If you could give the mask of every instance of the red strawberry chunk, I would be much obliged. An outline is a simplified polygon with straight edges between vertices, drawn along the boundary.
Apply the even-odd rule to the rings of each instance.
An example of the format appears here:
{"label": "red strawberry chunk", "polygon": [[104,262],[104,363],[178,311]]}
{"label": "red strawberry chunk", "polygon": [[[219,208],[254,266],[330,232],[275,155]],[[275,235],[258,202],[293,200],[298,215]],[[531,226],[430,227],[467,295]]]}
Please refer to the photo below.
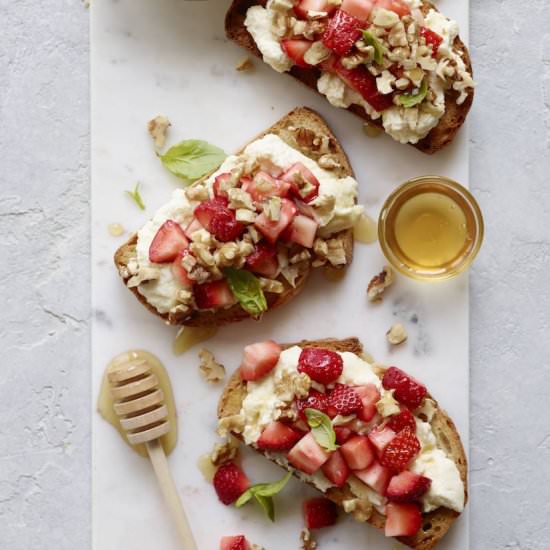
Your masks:
{"label": "red strawberry chunk", "polygon": [[172,220],[168,220],[161,225],[151,243],[149,250],[149,260],[154,263],[166,263],[174,261],[179,252],[187,248],[189,243],[181,226],[176,222]]}
{"label": "red strawberry chunk", "polygon": [[278,220],[272,220],[263,212],[257,217],[254,224],[256,227],[270,243],[274,244],[278,239],[281,234],[291,223],[297,211],[296,207],[293,202],[287,199],[283,198],[279,218]]}
{"label": "red strawberry chunk", "polygon": [[371,13],[375,4],[375,0],[343,0],[341,7],[341,9],[350,15],[354,17],[363,23],[369,22],[368,21]]}
{"label": "red strawberry chunk", "polygon": [[321,468],[322,472],[329,481],[338,487],[344,486],[350,474],[350,470],[342,454],[338,449],[331,454],[329,459]]}
{"label": "red strawberry chunk", "polygon": [[259,449],[273,451],[283,451],[291,449],[302,436],[302,434],[284,423],[276,421],[268,425],[263,431],[260,437],[256,443]]}
{"label": "red strawberry chunk", "polygon": [[298,244],[306,248],[312,248],[314,243],[318,227],[318,223],[312,219],[306,216],[300,214],[295,217],[288,229],[288,241]]}
{"label": "red strawberry chunk", "polygon": [[427,46],[432,45],[433,57],[437,57],[438,52],[439,48],[443,41],[443,37],[437,33],[426,27],[422,27],[420,31],[420,35],[425,38]]}
{"label": "red strawberry chunk", "polygon": [[388,503],[385,509],[386,516],[385,533],[386,537],[415,536],[421,527],[422,521],[422,515],[419,507],[415,504],[406,504]]}
{"label": "red strawberry chunk", "polygon": [[369,467],[364,470],[354,472],[355,476],[357,477],[377,493],[384,496],[393,473],[390,469],[381,465],[378,461],[374,461]]}
{"label": "red strawberry chunk", "polygon": [[380,459],[380,463],[396,472],[400,472],[407,469],[409,465],[416,457],[420,451],[421,446],[419,441],[415,434],[409,429],[405,429],[395,436],[395,437],[386,447],[382,453]]}
{"label": "red strawberry chunk", "polygon": [[326,498],[320,497],[306,500],[304,503],[304,515],[306,527],[309,529],[317,529],[331,526],[336,523],[338,514],[336,504]]}
{"label": "red strawberry chunk", "polygon": [[281,47],[286,55],[293,61],[296,66],[304,68],[311,68],[312,66],[305,61],[304,56],[311,46],[313,42],[303,39],[283,39],[281,42]]}
{"label": "red strawberry chunk", "polygon": [[246,267],[251,271],[269,278],[273,279],[277,276],[279,269],[278,261],[276,255],[276,251],[273,247],[263,243],[258,243],[252,253],[246,259]]}
{"label": "red strawberry chunk", "polygon": [[410,9],[408,5],[402,0],[376,0],[376,8],[382,8],[397,13],[401,17],[411,14]]}
{"label": "red strawberry chunk", "polygon": [[313,348],[304,348],[300,355],[298,365],[298,371],[307,374],[313,380],[325,385],[334,382],[342,374],[343,368],[343,361],[341,356],[337,353],[330,350]]}
{"label": "red strawberry chunk", "polygon": [[354,413],[362,408],[361,399],[353,387],[342,384],[336,384],[336,385],[329,395],[328,402],[328,415],[332,417],[339,415],[346,416]]}
{"label": "red strawberry chunk", "polygon": [[300,18],[307,19],[310,11],[317,12],[325,12],[330,14],[332,12],[336,9],[335,5],[330,3],[328,0],[300,0],[294,8],[295,12]]}
{"label": "red strawberry chunk", "polygon": [[310,408],[318,410],[322,412],[326,413],[328,406],[327,399],[326,395],[315,390],[311,389],[307,398],[301,399],[296,401],[298,411],[300,418],[307,421],[307,418],[305,414],[305,409]]}
{"label": "red strawberry chunk", "polygon": [[194,218],[192,220],[185,230],[185,235],[190,239],[192,239],[192,235],[197,231],[204,228],[203,227],[201,223],[200,223],[198,219]]}
{"label": "red strawberry chunk", "polygon": [[229,505],[236,501],[250,486],[250,482],[242,470],[235,463],[226,463],[219,467],[213,479],[213,484],[219,499],[224,505]]}
{"label": "red strawberry chunk", "polygon": [[194,286],[194,295],[196,304],[198,309],[213,309],[230,306],[236,303],[236,300],[226,280],[222,278],[222,280],[210,282]]}
{"label": "red strawberry chunk", "polygon": [[341,446],[341,451],[349,467],[353,470],[363,470],[369,467],[375,460],[375,453],[368,438],[365,436],[358,435],[350,439]]}
{"label": "red strawberry chunk", "polygon": [[257,203],[260,203],[267,199],[275,196],[284,197],[288,195],[290,188],[290,184],[287,182],[276,178],[264,171],[259,171],[252,181],[249,177],[243,181],[242,189],[251,195],[252,199]]}
{"label": "red strawberry chunk", "polygon": [[296,443],[289,453],[287,458],[292,465],[298,469],[310,475],[316,472],[322,465],[326,463],[330,456],[330,453],[324,450],[317,442],[311,432],[310,432]]}
{"label": "red strawberry chunk", "polygon": [[430,488],[432,481],[428,478],[409,471],[405,471],[392,478],[386,491],[386,495],[390,501],[397,502],[414,502],[420,499]]}
{"label": "red strawberry chunk", "polygon": [[320,183],[313,173],[305,166],[299,162],[291,166],[281,177],[282,180],[289,183],[294,194],[306,203],[311,201],[318,196]]}
{"label": "red strawberry chunk", "polygon": [[223,242],[228,242],[236,239],[241,235],[244,230],[244,225],[236,220],[235,213],[227,207],[227,200],[223,197],[216,197],[215,199],[204,201],[195,208],[194,214],[201,224],[204,227],[218,239]]}
{"label": "red strawberry chunk", "polygon": [[352,430],[350,428],[343,426],[335,426],[334,429],[336,436],[336,441],[339,445],[343,445],[346,441],[348,441],[352,434]]}
{"label": "red strawberry chunk", "polygon": [[269,340],[268,341],[251,344],[244,348],[243,358],[240,367],[240,375],[243,380],[248,381],[254,381],[264,377],[275,367],[279,359],[282,349],[276,342]]}
{"label": "red strawberry chunk", "polygon": [[397,433],[401,431],[406,428],[409,428],[411,431],[416,432],[416,423],[414,415],[407,408],[402,406],[400,414],[392,415],[386,425],[390,429]]}
{"label": "red strawberry chunk", "polygon": [[183,267],[182,262],[183,258],[189,253],[188,248],[178,253],[172,265],[172,272],[177,281],[181,283],[183,286],[188,287],[193,286],[194,282],[193,280],[189,278],[187,270]]}
{"label": "red strawberry chunk", "polygon": [[214,195],[217,197],[227,197],[228,195],[227,188],[229,183],[232,178],[232,173],[224,173],[219,175],[215,179],[213,186]]}
{"label": "red strawberry chunk", "polygon": [[220,544],[220,550],[250,550],[250,546],[246,539],[242,534],[237,536],[226,536],[221,539]]}
{"label": "red strawberry chunk", "polygon": [[377,427],[370,431],[368,435],[369,439],[374,446],[377,450],[379,454],[382,453],[389,443],[395,438],[396,434],[393,430],[386,426],[387,427]]}
{"label": "red strawberry chunk", "polygon": [[365,422],[369,422],[374,418],[377,413],[376,403],[380,400],[380,393],[374,384],[369,384],[364,386],[354,387],[354,389],[361,399],[362,404],[362,408],[358,411],[357,415],[359,419]]}
{"label": "red strawberry chunk", "polygon": [[328,48],[334,51],[337,55],[342,56],[348,54],[356,42],[361,36],[361,27],[364,26],[360,20],[339,8],[330,20],[322,38],[323,44]]}
{"label": "red strawberry chunk", "polygon": [[427,390],[425,386],[401,370],[395,367],[390,367],[386,372],[382,381],[383,387],[387,390],[395,389],[394,397],[397,401],[413,410],[419,407],[422,403],[427,394]]}

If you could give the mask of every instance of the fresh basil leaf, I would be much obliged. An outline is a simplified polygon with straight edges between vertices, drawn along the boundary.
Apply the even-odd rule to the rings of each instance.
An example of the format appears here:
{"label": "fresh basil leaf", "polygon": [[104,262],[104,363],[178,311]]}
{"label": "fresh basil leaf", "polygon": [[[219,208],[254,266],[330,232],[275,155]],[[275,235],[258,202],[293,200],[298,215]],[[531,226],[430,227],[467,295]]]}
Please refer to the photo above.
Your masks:
{"label": "fresh basil leaf", "polygon": [[398,96],[398,100],[401,105],[406,108],[411,108],[423,102],[427,95],[428,89],[428,84],[426,79],[424,79],[420,87],[416,93],[406,94]]}
{"label": "fresh basil leaf", "polygon": [[145,210],[145,205],[142,197],[139,190],[140,184],[141,183],[137,183],[132,191],[127,190],[126,193],[136,204],[141,210]]}
{"label": "fresh basil leaf", "polygon": [[202,140],[185,140],[173,146],[164,154],[159,157],[164,166],[175,175],[183,179],[189,184],[197,180],[218,168],[222,163],[226,157],[224,151]]}
{"label": "fresh basil leaf", "polygon": [[271,497],[279,493],[285,487],[289,480],[292,476],[292,472],[288,472],[281,480],[271,483],[263,483],[255,485],[255,494],[266,497]]}
{"label": "fresh basil leaf", "polygon": [[329,451],[334,451],[339,447],[336,443],[336,435],[330,418],[325,414],[315,409],[310,408],[306,408],[305,412],[308,423],[311,428],[312,433],[316,441],[320,446]]}
{"label": "fresh basil leaf", "polygon": [[367,30],[363,30],[363,39],[367,45],[374,47],[374,59],[375,63],[380,65],[383,61],[383,57],[385,50],[383,46],[373,34]]}
{"label": "fresh basil leaf", "polygon": [[224,272],[227,278],[231,290],[243,309],[254,317],[257,317],[267,310],[267,302],[258,278],[248,271],[231,268],[226,268]]}
{"label": "fresh basil leaf", "polygon": [[240,496],[235,503],[235,507],[239,508],[243,506],[251,500],[254,495],[254,492],[252,491],[253,487],[251,487]]}
{"label": "fresh basil leaf", "polygon": [[273,498],[270,496],[266,496],[255,494],[255,499],[260,505],[264,511],[267,517],[273,522],[275,521],[275,512]]}

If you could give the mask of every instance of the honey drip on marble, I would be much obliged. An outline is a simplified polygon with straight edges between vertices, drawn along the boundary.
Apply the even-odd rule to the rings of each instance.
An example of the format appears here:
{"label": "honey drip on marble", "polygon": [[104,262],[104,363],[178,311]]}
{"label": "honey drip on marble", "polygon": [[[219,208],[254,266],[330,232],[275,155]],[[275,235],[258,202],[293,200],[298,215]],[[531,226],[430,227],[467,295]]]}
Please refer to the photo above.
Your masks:
{"label": "honey drip on marble", "polygon": [[378,236],[377,233],[377,223],[371,218],[367,214],[362,214],[358,220],[354,227],[354,237],[355,241],[365,244],[371,244],[377,241]]}
{"label": "honey drip on marble", "polygon": [[178,333],[174,341],[172,349],[174,354],[177,356],[181,355],[197,344],[206,341],[211,338],[217,333],[218,329],[217,327],[190,327],[184,326]]}

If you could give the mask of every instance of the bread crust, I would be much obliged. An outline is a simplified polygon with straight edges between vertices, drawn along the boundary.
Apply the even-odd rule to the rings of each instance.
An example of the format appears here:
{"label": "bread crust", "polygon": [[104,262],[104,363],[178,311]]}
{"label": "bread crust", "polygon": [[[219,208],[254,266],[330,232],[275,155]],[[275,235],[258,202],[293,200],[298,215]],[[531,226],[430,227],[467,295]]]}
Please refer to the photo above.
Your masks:
{"label": "bread crust", "polygon": [[[446,93],[445,112],[437,126],[431,130],[427,136],[412,146],[426,154],[434,154],[453,141],[460,128],[463,124],[472,105],[474,97],[474,89],[469,93],[467,98],[462,105],[457,105],[456,100],[459,94],[455,90],[450,90]],[[262,55],[244,24],[247,10],[253,5],[265,5],[267,0],[233,0],[225,19],[226,36],[261,59]],[[318,93],[317,82],[322,72],[318,69],[302,68],[295,66],[288,72],[292,76]],[[352,104],[347,109],[370,124],[384,130],[380,119],[374,121],[361,106]],[[454,43],[454,47],[463,54],[463,59],[469,73],[473,75],[473,72],[469,50],[458,36]],[[424,0],[422,9],[425,14],[431,9],[438,9],[431,2]]]}
{"label": "bread crust", "polygon": [[[459,435],[455,425],[446,413],[436,402],[436,411],[430,423],[439,446],[455,461],[465,488],[465,503],[468,496],[467,488],[468,476],[467,458]],[[423,516],[422,528],[414,537],[398,537],[399,542],[415,550],[431,550],[443,538],[460,514],[447,508],[440,508]],[[219,419],[237,414],[241,411],[242,404],[247,392],[245,382],[241,380],[238,368],[228,382],[219,400],[217,413]],[[295,345],[327,349],[335,351],[360,354],[364,351],[361,342],[355,337],[341,340],[331,339],[304,341],[293,344],[286,344],[281,347],[285,349]],[[332,488],[328,490],[325,496],[342,507],[344,501],[355,498],[348,484],[342,488]],[[374,509],[372,516],[366,522],[378,529],[384,529],[385,518]],[[236,437],[240,439],[239,434],[232,434]],[[262,451],[255,449],[259,453],[265,455]],[[428,394],[429,399],[434,399]]]}
{"label": "bread crust", "polygon": [[[321,116],[313,110],[305,107],[298,107],[286,115],[272,126],[253,139],[249,143],[257,140],[271,133],[276,134],[288,144],[307,156],[315,158],[307,149],[299,148],[287,127],[307,128],[319,135],[326,135],[329,139],[328,144],[331,154],[335,156],[340,166],[333,171],[340,177],[354,176],[353,170],[346,154],[336,137]],[[129,289],[147,309],[164,320],[168,324],[190,326],[219,326],[248,319],[250,315],[237,304],[227,309],[212,311],[202,311],[194,310],[190,317],[178,314],[159,313],[135,287]],[[268,305],[268,311],[283,305],[299,294],[304,287],[312,269],[311,265],[308,270],[297,279],[295,288],[288,284],[284,279],[280,278],[285,287],[281,294],[266,294]],[[115,252],[114,263],[120,273],[136,255],[137,234],[132,234],[128,240]],[[353,230],[349,229],[335,235],[343,237],[347,262],[345,266],[336,269],[345,269],[350,265],[353,258]],[[121,276],[126,286],[129,277]],[[236,153],[243,152],[247,144]],[[203,180],[209,177],[207,174]]]}

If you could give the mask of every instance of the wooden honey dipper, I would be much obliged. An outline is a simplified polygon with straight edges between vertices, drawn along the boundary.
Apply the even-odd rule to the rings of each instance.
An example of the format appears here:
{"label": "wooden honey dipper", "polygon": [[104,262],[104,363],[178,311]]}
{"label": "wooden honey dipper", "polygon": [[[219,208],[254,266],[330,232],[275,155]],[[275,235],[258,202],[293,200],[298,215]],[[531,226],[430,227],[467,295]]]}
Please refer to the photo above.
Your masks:
{"label": "wooden honey dipper", "polygon": [[166,456],[160,438],[168,433],[171,427],[168,418],[168,409],[164,401],[165,397],[158,380],[150,365],[143,359],[130,360],[124,361],[115,361],[109,369],[107,376],[113,401],[113,408],[120,420],[120,425],[125,432],[128,440],[133,445],[145,444],[150,459],[166,503],[170,509],[185,550],[197,550],[197,546],[172,477]]}

